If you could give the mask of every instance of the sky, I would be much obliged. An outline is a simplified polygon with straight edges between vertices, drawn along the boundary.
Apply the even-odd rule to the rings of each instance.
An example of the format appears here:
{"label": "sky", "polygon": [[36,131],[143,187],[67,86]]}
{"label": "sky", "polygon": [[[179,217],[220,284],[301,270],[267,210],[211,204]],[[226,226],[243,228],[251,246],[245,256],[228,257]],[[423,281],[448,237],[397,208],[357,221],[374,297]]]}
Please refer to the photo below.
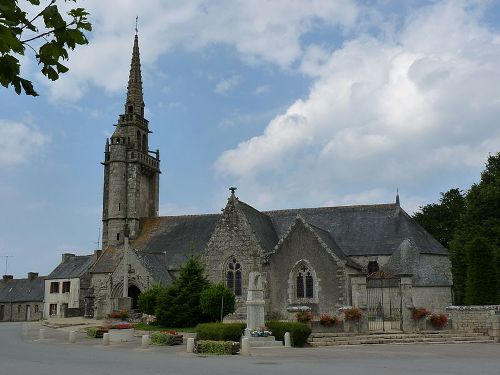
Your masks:
{"label": "sky", "polygon": [[[71,70],[54,83],[42,76],[29,49],[22,59],[22,73],[33,81],[40,97],[17,96],[12,89],[0,88],[0,256],[9,254],[7,273],[21,278],[31,271],[48,274],[57,266],[63,252],[88,254],[97,248],[102,215],[103,155],[106,138],[112,134],[119,115],[123,110],[137,15],[146,112],[151,131],[149,146],[161,152],[160,216],[219,212],[225,206],[230,186],[236,186],[238,198],[260,210],[362,204],[392,203],[398,188],[402,206],[410,215],[423,205],[438,201],[440,193],[455,187],[465,189],[478,180],[489,153],[500,152],[500,1],[301,0],[137,1],[79,0],[77,4],[89,11],[94,30],[88,34],[89,44],[72,51],[67,65]],[[5,273],[5,258],[0,258],[0,270]]]}

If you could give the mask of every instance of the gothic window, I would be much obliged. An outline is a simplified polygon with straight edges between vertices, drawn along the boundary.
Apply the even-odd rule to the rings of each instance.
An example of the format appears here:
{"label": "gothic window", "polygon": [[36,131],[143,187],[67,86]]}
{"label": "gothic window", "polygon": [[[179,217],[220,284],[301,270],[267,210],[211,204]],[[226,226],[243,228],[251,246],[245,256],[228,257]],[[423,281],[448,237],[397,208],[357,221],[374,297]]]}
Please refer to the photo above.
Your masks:
{"label": "gothic window", "polygon": [[242,276],[241,265],[236,259],[232,259],[232,260],[228,262],[226,269],[226,283],[227,287],[233,291],[236,296],[242,296]]}
{"label": "gothic window", "polygon": [[377,261],[370,261],[368,264],[367,268],[367,272],[369,275],[378,271],[379,271],[379,266]]}
{"label": "gothic window", "polygon": [[315,272],[309,264],[309,262],[303,260],[297,263],[290,273],[290,279],[289,279],[291,290],[291,295],[289,295],[290,301],[301,302],[297,300],[304,299],[317,299],[317,281]]}

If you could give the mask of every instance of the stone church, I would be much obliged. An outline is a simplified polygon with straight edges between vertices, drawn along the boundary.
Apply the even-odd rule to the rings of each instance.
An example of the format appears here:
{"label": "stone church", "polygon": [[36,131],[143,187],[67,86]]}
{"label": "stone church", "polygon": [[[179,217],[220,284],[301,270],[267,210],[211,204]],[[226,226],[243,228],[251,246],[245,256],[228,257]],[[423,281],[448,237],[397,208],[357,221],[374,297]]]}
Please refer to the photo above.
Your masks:
{"label": "stone church", "polygon": [[[368,205],[308,208],[261,211],[238,199],[235,188],[231,188],[227,202],[221,213],[158,217],[159,196],[160,152],[150,150],[149,141],[151,131],[145,118],[138,39],[135,35],[124,113],[119,116],[114,133],[106,142],[103,162],[104,172],[102,254],[92,269],[93,315],[99,318],[117,309],[120,296],[130,296],[135,306],[139,294],[155,284],[170,285],[188,256],[197,254],[204,264],[207,277],[214,282],[221,282],[234,291],[237,301],[237,316],[244,316],[249,272],[259,270],[265,277],[265,311],[285,315],[306,305],[314,314],[333,313],[344,306],[358,306],[369,310],[375,306],[370,301],[370,277],[410,280],[404,285],[411,290],[410,299],[399,298],[399,307],[423,306],[430,309],[441,310],[452,302],[452,282],[448,251],[410,217],[401,207],[398,195],[393,203]],[[377,309],[385,300],[383,294],[377,303]]]}

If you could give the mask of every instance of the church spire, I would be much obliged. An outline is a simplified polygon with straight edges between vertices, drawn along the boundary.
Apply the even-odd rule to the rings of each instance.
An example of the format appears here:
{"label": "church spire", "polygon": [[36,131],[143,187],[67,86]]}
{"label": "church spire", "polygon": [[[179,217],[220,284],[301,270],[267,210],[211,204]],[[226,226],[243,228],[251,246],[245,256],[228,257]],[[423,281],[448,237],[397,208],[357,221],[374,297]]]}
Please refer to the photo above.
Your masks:
{"label": "church spire", "polygon": [[144,106],[142,86],[142,81],[140,57],[137,30],[136,28],[136,34],[134,39],[134,43],[131,64],[127,92],[127,96],[125,108],[125,114],[137,114],[144,117]]}

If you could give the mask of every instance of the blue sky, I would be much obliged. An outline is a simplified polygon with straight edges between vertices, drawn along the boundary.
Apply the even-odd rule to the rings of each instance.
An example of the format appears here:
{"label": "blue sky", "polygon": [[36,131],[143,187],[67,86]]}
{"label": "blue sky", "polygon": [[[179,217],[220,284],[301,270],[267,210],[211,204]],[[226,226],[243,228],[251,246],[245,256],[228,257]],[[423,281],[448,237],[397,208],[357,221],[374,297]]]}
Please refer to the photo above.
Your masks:
{"label": "blue sky", "polygon": [[96,246],[101,216],[104,143],[123,108],[134,33],[134,16],[139,15],[139,34],[146,109],[152,132],[150,146],[161,151],[160,215],[218,212],[225,204],[229,186],[236,185],[240,199],[261,210],[308,206],[387,203],[394,201],[396,186],[400,189],[402,207],[411,213],[420,206],[437,200],[440,192],[456,186],[465,189],[478,178],[488,154],[500,151],[500,5],[494,1],[305,1],[172,1],[150,0],[146,6],[130,0],[117,3],[91,0],[78,2],[90,12],[94,30],[89,36],[90,44],[72,52],[69,60],[70,71],[57,82],[49,82],[40,76],[29,50],[22,67],[41,95],[36,98],[17,96],[12,90],[0,89],[0,202],[1,212],[0,255],[10,255],[8,272],[20,277],[33,270],[47,275],[57,264],[62,252],[90,253]]}

